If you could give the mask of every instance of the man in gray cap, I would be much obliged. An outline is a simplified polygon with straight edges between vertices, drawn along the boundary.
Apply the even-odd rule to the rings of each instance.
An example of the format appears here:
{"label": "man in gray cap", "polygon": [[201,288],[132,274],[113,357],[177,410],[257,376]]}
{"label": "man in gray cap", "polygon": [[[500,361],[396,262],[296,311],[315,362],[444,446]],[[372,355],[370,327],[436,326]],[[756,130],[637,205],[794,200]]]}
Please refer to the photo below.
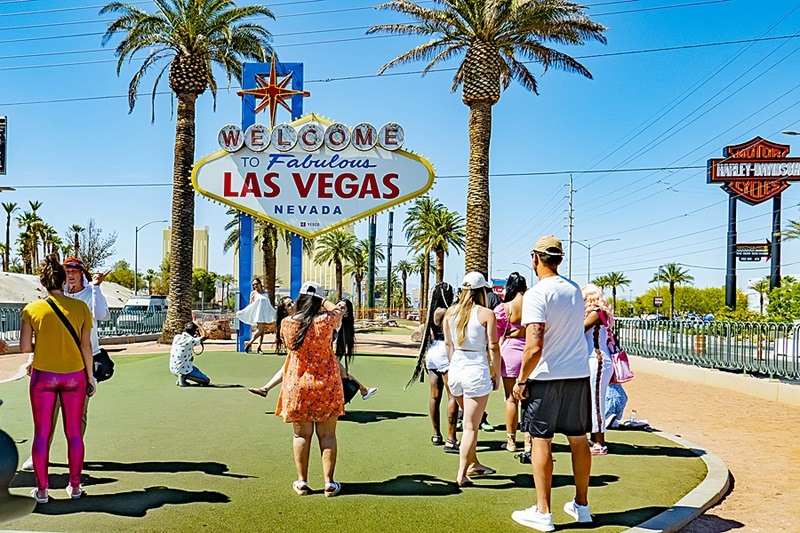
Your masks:
{"label": "man in gray cap", "polygon": [[584,304],[579,285],[558,274],[557,270],[564,257],[562,245],[559,239],[550,235],[539,238],[532,251],[533,267],[539,279],[538,283],[526,292],[523,299],[522,324],[526,329],[526,344],[520,373],[513,391],[514,397],[522,401],[522,430],[530,433],[533,443],[531,458],[537,501],[533,507],[512,513],[512,519],[521,524],[542,531],[553,531],[554,527],[550,508],[553,465],[551,443],[555,432],[566,434],[570,445],[576,490],[574,499],[565,505],[564,511],[583,524],[592,520],[588,504],[588,488],[591,466],[591,456],[586,434],[591,430],[589,368],[584,330]]}

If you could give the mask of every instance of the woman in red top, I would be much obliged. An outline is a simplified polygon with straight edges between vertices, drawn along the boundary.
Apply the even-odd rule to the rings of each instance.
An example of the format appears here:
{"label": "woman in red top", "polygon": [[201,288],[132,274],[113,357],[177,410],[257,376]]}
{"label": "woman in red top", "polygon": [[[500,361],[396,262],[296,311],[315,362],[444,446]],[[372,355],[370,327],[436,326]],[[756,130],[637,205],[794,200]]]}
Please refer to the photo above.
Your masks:
{"label": "woman in red top", "polygon": [[325,299],[322,286],[314,282],[306,282],[301,288],[296,304],[295,314],[282,320],[280,335],[288,351],[284,369],[283,383],[275,414],[292,423],[294,430],[293,450],[298,479],[293,484],[293,488],[299,495],[306,495],[310,490],[307,481],[309,455],[312,435],[316,431],[322,456],[323,472],[325,480],[324,496],[335,496],[341,489],[341,485],[333,480],[337,453],[336,424],[339,416],[344,415],[344,398],[338,360],[332,349],[332,337],[341,320],[342,313],[338,306]]}

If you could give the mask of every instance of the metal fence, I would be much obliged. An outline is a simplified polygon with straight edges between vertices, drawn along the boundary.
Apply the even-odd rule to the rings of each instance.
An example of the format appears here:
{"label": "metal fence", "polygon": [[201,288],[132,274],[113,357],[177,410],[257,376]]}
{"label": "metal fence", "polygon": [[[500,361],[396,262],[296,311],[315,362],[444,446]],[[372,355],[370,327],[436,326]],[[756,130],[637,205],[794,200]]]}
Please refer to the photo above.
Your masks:
{"label": "metal fence", "polygon": [[[120,309],[112,309],[108,320],[98,322],[98,333],[100,337],[113,337],[117,336],[151,334],[160,333],[166,316],[166,311],[124,311]],[[19,339],[19,335],[21,324],[21,315],[22,305],[14,306],[0,306],[0,338],[15,344]]]}
{"label": "metal fence", "polygon": [[628,354],[667,360],[704,367],[795,380],[800,379],[800,325],[788,323],[716,322],[698,322],[618,318],[615,323],[615,330],[622,346]]}

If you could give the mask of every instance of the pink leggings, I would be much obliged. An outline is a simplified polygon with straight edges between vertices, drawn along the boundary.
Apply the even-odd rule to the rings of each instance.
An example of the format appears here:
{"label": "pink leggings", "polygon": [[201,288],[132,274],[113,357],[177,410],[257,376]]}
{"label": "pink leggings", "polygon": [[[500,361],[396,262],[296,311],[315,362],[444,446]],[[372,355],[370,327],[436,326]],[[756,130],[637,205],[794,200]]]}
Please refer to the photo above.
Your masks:
{"label": "pink leggings", "polygon": [[79,488],[84,456],[84,446],[81,428],[83,414],[87,396],[87,382],[85,370],[64,374],[42,371],[33,368],[30,383],[30,394],[34,423],[34,437],[32,447],[32,456],[37,486],[40,491],[48,488],[49,443],[51,436],[56,399],[60,395],[64,427],[67,440],[69,475],[69,484]]}

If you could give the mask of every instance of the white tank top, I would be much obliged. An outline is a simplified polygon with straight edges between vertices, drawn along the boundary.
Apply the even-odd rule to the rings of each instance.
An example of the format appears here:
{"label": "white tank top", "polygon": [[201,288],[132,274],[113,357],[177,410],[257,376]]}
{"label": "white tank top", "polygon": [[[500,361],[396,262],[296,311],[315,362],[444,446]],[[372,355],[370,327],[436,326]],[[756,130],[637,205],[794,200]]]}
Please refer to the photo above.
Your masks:
{"label": "white tank top", "polygon": [[458,345],[458,335],[456,329],[456,316],[454,315],[450,320],[451,335],[454,345],[454,349],[467,352],[474,352],[485,353],[487,349],[487,342],[486,329],[479,321],[477,317],[478,307],[474,306],[471,312],[466,328],[466,333],[463,344]]}

